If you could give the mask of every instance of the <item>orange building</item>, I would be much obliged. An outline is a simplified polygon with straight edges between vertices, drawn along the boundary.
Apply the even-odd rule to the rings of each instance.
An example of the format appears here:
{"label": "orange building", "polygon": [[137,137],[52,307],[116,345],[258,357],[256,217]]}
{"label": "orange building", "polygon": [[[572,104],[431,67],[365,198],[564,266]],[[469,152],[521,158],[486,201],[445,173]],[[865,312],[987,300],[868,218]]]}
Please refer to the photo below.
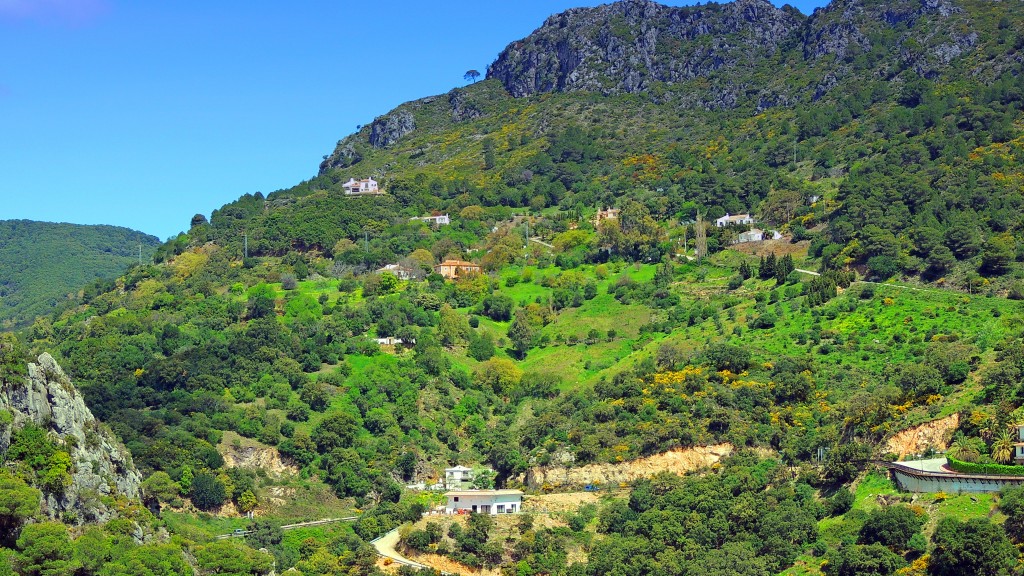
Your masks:
{"label": "orange building", "polygon": [[468,274],[477,274],[481,273],[481,267],[475,263],[459,260],[446,260],[434,266],[434,271],[444,277],[450,279],[456,279],[464,276]]}

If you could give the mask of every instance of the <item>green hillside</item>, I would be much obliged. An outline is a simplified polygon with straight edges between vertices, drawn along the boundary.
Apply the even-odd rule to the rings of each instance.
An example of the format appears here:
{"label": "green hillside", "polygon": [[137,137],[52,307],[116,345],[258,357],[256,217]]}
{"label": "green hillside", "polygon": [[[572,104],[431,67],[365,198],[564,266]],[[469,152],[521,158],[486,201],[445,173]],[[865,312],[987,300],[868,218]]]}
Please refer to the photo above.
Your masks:
{"label": "green hillside", "polygon": [[155,237],[125,228],[110,226],[93,226],[20,220],[0,221],[0,324],[7,328],[31,323],[36,316],[47,314],[55,308],[75,299],[83,286],[95,280],[110,280],[123,273],[130,264],[138,262],[140,244],[143,258],[149,259],[160,241]]}
{"label": "green hillside", "polygon": [[[243,196],[157,248],[153,258],[21,331],[12,356],[49,350],[73,379],[92,410],[125,443],[142,473],[155,524],[172,529],[172,544],[199,556],[216,534],[251,525],[236,513],[255,510],[261,517],[247,543],[271,551],[278,571],[293,567],[306,574],[376,573],[369,541],[401,525],[402,549],[464,571],[487,567],[518,574],[1008,574],[1018,570],[1024,496],[1011,490],[1000,496],[900,495],[871,463],[893,455],[885,442],[901,430],[956,414],[956,456],[983,464],[1007,460],[1007,425],[1024,421],[1024,255],[1020,212],[1024,132],[1023,3],[838,1],[809,17],[756,0],[680,8],[634,0],[560,14],[498,56],[485,81],[403,105],[340,141],[315,178],[287,190]],[[436,482],[446,465],[490,466],[496,486],[527,488],[536,508],[519,517],[420,518],[440,497],[404,485]],[[628,467],[637,458],[712,444],[729,446],[730,456],[685,478],[666,473],[634,482],[554,482],[524,486],[525,473],[540,466]],[[748,212],[781,239],[738,244],[750,225],[715,227],[718,216]],[[357,514],[354,524],[283,537],[272,524]],[[242,454],[281,455],[296,475],[227,465]],[[433,266],[447,259],[473,260],[483,271],[445,279]],[[345,196],[343,183],[373,176],[383,195]],[[452,223],[435,227],[411,218],[448,213]],[[614,218],[596,217],[606,206],[619,209]],[[379,267],[400,263],[402,278]],[[22,559],[26,543],[6,543]]]}

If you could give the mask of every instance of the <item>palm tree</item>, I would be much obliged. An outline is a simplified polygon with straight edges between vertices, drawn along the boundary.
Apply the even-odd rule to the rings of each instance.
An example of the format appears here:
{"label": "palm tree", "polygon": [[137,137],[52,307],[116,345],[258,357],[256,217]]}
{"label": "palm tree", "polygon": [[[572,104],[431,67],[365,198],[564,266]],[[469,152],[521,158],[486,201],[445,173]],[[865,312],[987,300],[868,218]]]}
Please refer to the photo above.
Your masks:
{"label": "palm tree", "polygon": [[1003,431],[997,439],[993,443],[991,449],[991,455],[994,460],[999,463],[1006,464],[1010,462],[1013,456],[1014,446],[1012,438],[1008,431]]}
{"label": "palm tree", "polygon": [[975,440],[967,437],[958,432],[948,450],[947,454],[957,459],[967,462],[975,462],[980,456],[980,452],[976,446]]}

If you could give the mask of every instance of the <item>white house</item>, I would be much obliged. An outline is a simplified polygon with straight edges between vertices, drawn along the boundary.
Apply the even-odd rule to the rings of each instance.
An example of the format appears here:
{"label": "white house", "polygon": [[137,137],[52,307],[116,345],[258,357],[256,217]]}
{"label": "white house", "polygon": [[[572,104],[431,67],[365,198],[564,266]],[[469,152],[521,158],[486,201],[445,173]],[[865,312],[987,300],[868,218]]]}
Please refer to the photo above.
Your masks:
{"label": "white house", "polygon": [[421,217],[416,217],[410,218],[410,221],[421,221],[432,225],[441,226],[450,224],[449,214],[444,214],[442,215],[436,215]]}
{"label": "white house", "polygon": [[413,280],[417,275],[417,271],[411,268],[398,264],[389,264],[377,270],[378,273],[389,272],[393,274],[400,280]]}
{"label": "white house", "polygon": [[447,501],[444,513],[451,514],[476,513],[496,515],[501,514],[513,514],[521,511],[524,493],[518,490],[504,490],[470,490],[452,491],[445,494]]}
{"label": "white house", "polygon": [[749,214],[743,214],[731,215],[727,213],[725,216],[721,217],[716,220],[716,227],[724,227],[734,225],[745,225],[754,223],[753,217]]}
{"label": "white house", "polygon": [[371,178],[356,181],[354,178],[350,178],[350,180],[342,185],[346,195],[381,194],[377,182]]}
{"label": "white house", "polygon": [[769,230],[767,231],[756,228],[752,228],[748,231],[739,233],[735,242],[736,244],[761,241],[764,240],[779,240],[782,236],[777,230]]}
{"label": "white house", "polygon": [[445,484],[447,488],[460,488],[472,482],[473,478],[473,474],[472,469],[461,465],[456,466],[445,469]]}

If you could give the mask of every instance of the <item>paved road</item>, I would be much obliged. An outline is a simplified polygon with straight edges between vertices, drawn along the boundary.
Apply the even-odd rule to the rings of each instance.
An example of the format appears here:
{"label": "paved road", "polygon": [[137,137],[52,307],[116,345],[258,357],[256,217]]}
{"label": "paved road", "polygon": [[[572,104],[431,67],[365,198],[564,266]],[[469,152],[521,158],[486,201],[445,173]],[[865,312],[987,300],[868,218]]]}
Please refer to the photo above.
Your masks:
{"label": "paved road", "polygon": [[380,556],[390,559],[400,564],[422,569],[430,569],[430,567],[410,560],[401,555],[395,548],[400,538],[399,533],[399,529],[397,528],[391,531],[371,542]]}
{"label": "paved road", "polygon": [[797,272],[803,273],[815,276],[820,276],[820,273],[812,271],[801,269],[795,269],[796,273]]}

